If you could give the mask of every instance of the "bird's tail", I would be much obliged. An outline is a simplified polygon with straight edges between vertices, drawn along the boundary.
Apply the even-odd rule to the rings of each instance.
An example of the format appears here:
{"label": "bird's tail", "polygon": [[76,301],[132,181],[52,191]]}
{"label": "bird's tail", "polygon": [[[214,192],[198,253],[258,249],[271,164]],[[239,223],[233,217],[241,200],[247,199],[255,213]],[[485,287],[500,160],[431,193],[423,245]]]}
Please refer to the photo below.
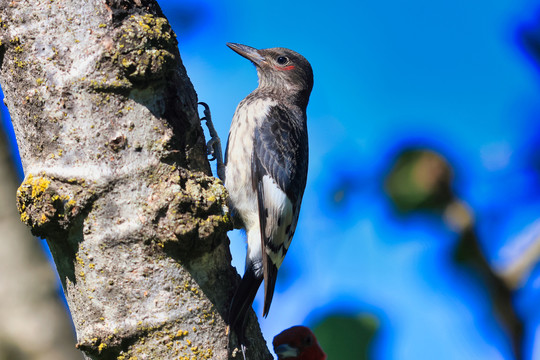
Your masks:
{"label": "bird's tail", "polygon": [[252,304],[259,287],[263,279],[263,275],[257,276],[252,266],[248,266],[238,288],[237,289],[233,298],[229,311],[229,327],[237,334],[240,344],[244,347],[246,346],[245,333],[245,329],[246,315]]}
{"label": "bird's tail", "polygon": [[264,318],[268,315],[274,292],[277,275],[278,268],[272,263],[269,257],[265,254],[266,261],[264,269],[265,295],[263,314]]}

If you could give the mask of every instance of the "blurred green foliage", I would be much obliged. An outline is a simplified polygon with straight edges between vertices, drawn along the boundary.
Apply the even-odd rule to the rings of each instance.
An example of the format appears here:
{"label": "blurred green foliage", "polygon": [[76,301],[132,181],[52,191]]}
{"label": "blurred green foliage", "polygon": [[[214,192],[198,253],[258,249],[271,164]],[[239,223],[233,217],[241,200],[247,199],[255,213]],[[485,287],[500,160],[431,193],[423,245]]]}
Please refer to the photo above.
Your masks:
{"label": "blurred green foliage", "polygon": [[453,176],[452,171],[447,161],[440,155],[433,151],[424,149],[409,149],[403,151],[397,158],[387,177],[385,185],[386,191],[399,211],[405,213],[416,210],[424,209],[427,210],[443,210],[452,200],[453,196],[451,188],[451,181]]}
{"label": "blurred green foliage", "polygon": [[357,316],[339,315],[331,315],[327,317],[314,327],[313,330],[322,348],[328,356],[328,359],[351,360],[366,360],[370,359],[369,346],[379,328],[379,322],[377,318],[370,314],[362,314]]}

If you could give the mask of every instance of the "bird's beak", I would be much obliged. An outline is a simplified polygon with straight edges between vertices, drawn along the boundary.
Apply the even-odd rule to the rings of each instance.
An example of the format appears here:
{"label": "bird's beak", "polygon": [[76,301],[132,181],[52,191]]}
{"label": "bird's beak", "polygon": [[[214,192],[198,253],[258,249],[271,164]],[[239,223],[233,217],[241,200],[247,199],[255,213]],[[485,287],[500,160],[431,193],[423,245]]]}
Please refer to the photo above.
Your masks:
{"label": "bird's beak", "polygon": [[227,43],[226,45],[240,55],[248,59],[254,63],[255,65],[259,65],[261,62],[265,60],[265,58],[259,54],[258,50],[252,47],[240,44],[232,43]]}
{"label": "bird's beak", "polygon": [[284,344],[280,345],[274,349],[276,354],[277,354],[279,359],[284,359],[288,358],[297,357],[299,354],[299,350],[287,344]]}

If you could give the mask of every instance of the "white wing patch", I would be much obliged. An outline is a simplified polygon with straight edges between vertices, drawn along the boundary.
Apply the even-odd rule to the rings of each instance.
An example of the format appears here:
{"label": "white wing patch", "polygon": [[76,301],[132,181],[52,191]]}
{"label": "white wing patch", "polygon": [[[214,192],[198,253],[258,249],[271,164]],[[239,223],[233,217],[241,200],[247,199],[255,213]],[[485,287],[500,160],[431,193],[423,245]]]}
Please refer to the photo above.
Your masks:
{"label": "white wing patch", "polygon": [[265,175],[262,180],[263,184],[265,213],[266,219],[265,238],[270,240],[265,247],[265,251],[278,269],[281,265],[285,256],[287,250],[291,242],[292,236],[292,232],[296,226],[296,220],[293,215],[292,204],[285,194],[270,176]]}

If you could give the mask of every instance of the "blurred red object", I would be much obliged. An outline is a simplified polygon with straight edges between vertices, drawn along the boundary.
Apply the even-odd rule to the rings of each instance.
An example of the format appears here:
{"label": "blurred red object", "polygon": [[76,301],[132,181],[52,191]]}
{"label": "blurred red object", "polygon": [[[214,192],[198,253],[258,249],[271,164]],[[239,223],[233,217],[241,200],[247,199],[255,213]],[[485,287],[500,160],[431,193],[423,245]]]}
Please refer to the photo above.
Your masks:
{"label": "blurred red object", "polygon": [[285,330],[274,337],[273,342],[274,350],[279,360],[286,359],[295,360],[326,360],[327,356],[320,346],[315,336],[311,330],[304,326],[294,326]]}

